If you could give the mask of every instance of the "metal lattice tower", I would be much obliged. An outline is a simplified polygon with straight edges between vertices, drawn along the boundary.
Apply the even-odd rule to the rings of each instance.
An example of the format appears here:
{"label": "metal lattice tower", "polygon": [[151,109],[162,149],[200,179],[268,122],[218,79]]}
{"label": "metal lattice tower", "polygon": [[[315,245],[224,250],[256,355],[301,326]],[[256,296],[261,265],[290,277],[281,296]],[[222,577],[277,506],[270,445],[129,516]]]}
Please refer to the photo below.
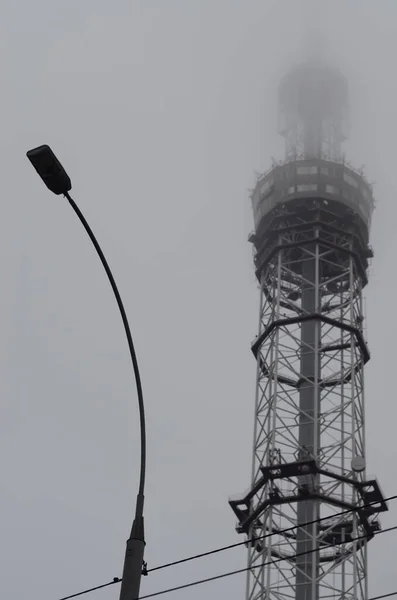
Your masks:
{"label": "metal lattice tower", "polygon": [[347,134],[347,82],[338,71],[314,62],[309,62],[292,70],[282,81],[279,94],[280,112],[279,130],[286,140],[286,159],[258,179],[252,196],[255,230],[249,239],[253,243],[256,274],[260,287],[259,331],[251,348],[257,363],[252,485],[245,495],[228,501],[238,519],[237,531],[247,536],[248,560],[247,600],[315,600],[321,599],[367,600],[367,543],[379,528],[378,513],[388,509],[376,480],[365,475],[365,447],[364,366],[370,357],[365,337],[362,292],[367,282],[368,261],[373,254],[368,244],[370,223],[374,204],[371,187],[361,174],[347,164],[341,157],[341,144]]}

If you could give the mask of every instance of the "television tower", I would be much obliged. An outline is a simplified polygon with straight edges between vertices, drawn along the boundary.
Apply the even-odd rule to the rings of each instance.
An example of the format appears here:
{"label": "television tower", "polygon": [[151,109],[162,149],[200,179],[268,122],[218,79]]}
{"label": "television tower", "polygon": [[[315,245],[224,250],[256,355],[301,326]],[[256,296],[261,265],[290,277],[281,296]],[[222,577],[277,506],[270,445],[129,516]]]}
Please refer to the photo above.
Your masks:
{"label": "television tower", "polygon": [[248,558],[247,600],[314,600],[323,599],[367,600],[367,543],[380,528],[377,514],[388,509],[376,479],[366,477],[364,366],[370,358],[365,336],[362,292],[367,282],[368,261],[372,256],[368,238],[374,203],[371,187],[361,172],[353,169],[341,156],[341,145],[347,136],[348,89],[346,80],[339,71],[313,60],[293,68],[281,82],[279,90],[279,132],[285,139],[286,159],[258,178],[251,197],[255,229],[248,239],[254,246],[254,263],[260,290],[259,332],[251,347],[257,364],[252,482],[248,493],[228,501],[238,520],[237,531],[247,536]]}

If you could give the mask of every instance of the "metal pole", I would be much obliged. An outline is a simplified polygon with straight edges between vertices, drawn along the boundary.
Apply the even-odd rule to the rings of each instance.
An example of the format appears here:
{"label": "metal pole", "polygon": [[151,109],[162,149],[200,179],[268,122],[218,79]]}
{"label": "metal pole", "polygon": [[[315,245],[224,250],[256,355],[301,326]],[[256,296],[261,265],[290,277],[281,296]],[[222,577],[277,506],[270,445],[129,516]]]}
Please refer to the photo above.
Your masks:
{"label": "metal pole", "polygon": [[[317,425],[315,417],[319,411],[315,405],[318,401],[317,388],[319,375],[316,371],[316,346],[318,324],[317,320],[303,322],[301,326],[301,381],[299,395],[299,445],[301,449],[305,449],[301,458],[316,458],[318,435],[316,431]],[[319,508],[317,500],[308,499],[298,503],[297,510],[297,538],[296,551],[298,555],[296,562],[296,600],[316,600],[317,593],[313,594],[313,579],[315,582],[317,568],[316,564],[317,558],[312,545],[316,543],[316,525],[301,526],[302,523],[311,522],[318,518]],[[310,249],[313,253],[313,259],[307,253],[302,261],[302,276],[305,281],[302,293],[302,310],[304,314],[312,314],[316,312],[316,285],[316,249],[314,244]],[[299,476],[299,485],[308,487],[308,493],[313,491],[313,475]]]}
{"label": "metal pole", "polygon": [[138,364],[128,320],[120,294],[110,268],[99,244],[91,228],[80,210],[67,191],[65,195],[91,240],[106,272],[117,302],[123,322],[128,344],[136,382],[140,420],[141,446],[141,459],[139,489],[136,503],[135,516],[130,535],[127,541],[120,595],[120,600],[136,600],[139,596],[140,585],[142,572],[144,549],[145,545],[143,512],[144,504],[144,493],[146,469],[146,436],[145,417],[142,387]]}

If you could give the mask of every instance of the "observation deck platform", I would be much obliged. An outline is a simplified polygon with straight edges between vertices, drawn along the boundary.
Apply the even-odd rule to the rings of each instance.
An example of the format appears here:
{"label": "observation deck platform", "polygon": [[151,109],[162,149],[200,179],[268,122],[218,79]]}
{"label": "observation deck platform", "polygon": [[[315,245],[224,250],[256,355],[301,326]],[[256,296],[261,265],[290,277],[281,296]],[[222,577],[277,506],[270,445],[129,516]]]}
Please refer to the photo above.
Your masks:
{"label": "observation deck platform", "polygon": [[345,162],[338,162],[319,159],[301,158],[303,159],[290,159],[283,163],[274,165],[269,171],[259,177],[251,196],[254,218],[255,232],[256,238],[267,228],[269,220],[280,209],[293,204],[304,204],[313,200],[320,200],[326,206],[343,214],[347,212],[356,217],[364,238],[367,241],[374,204],[372,188],[361,172],[355,170]]}

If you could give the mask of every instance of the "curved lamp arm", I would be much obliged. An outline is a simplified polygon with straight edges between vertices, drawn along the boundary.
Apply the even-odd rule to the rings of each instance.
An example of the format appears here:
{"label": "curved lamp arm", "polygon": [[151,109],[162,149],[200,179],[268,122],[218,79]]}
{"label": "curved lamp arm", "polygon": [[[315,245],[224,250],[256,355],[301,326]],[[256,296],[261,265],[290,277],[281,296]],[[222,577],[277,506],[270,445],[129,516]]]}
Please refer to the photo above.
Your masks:
{"label": "curved lamp arm", "polygon": [[140,584],[142,571],[145,541],[144,536],[144,523],[143,514],[146,465],[146,437],[145,416],[142,387],[138,364],[128,320],[122,300],[116,283],[110,268],[99,244],[90,226],[79,208],[68,192],[63,192],[78,217],[91,240],[106,272],[120,311],[127,339],[135,377],[138,398],[141,436],[141,459],[139,489],[136,503],[135,516],[126,549],[120,593],[120,600],[137,600],[139,596]]}
{"label": "curved lamp arm", "polygon": [[102,250],[90,226],[76,203],[67,191],[64,195],[67,199],[83,226],[91,240],[100,259],[106,273],[115,296],[123,323],[127,340],[135,377],[138,400],[140,421],[141,437],[141,460],[139,486],[138,496],[142,496],[142,511],[143,509],[143,502],[145,482],[146,466],[146,438],[145,415],[142,386],[140,374],[135,350],[128,320],[126,313],[118,288],[111,270]]}

